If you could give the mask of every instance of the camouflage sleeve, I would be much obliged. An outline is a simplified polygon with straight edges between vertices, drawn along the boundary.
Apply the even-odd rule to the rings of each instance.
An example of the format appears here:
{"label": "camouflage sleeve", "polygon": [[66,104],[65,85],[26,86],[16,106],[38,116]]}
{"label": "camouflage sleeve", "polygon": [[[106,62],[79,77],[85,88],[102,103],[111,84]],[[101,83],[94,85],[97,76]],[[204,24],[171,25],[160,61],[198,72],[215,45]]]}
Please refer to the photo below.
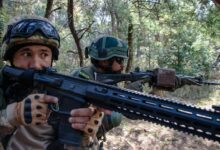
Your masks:
{"label": "camouflage sleeve", "polygon": [[3,77],[0,69],[0,110],[7,108],[6,107],[6,103],[3,92]]}
{"label": "camouflage sleeve", "polygon": [[[100,138],[101,137],[107,132],[113,128],[119,126],[121,122],[122,118],[122,115],[121,114],[116,112],[112,112],[112,114],[110,115],[106,115],[104,116],[102,125],[99,130],[97,134],[97,138]],[[88,67],[83,67],[85,68],[80,68],[76,70],[75,70],[70,74],[74,76],[75,76],[89,80],[93,80],[93,71]]]}
{"label": "camouflage sleeve", "polygon": [[0,93],[0,139],[4,137],[6,135],[11,134],[14,130],[14,126],[10,124],[7,118],[7,115],[8,115],[6,109],[6,103],[3,92],[2,87],[2,75],[0,72],[0,86],[1,84]]}
{"label": "camouflage sleeve", "polygon": [[82,70],[84,69],[79,68],[79,69],[72,71],[71,75],[77,77],[84,78],[82,79],[92,80],[92,78],[93,80],[92,75],[87,74],[86,71]]}
{"label": "camouflage sleeve", "polygon": [[80,69],[76,69],[74,70],[70,73],[72,77],[73,76],[77,76],[75,77],[79,76]]}
{"label": "camouflage sleeve", "polygon": [[103,121],[102,125],[97,134],[97,137],[98,139],[102,137],[105,133],[109,131],[115,127],[119,126],[122,120],[122,114],[116,112],[112,112],[112,114],[110,115],[105,115]]}
{"label": "camouflage sleeve", "polygon": [[14,131],[15,127],[10,124],[7,118],[7,114],[8,116],[6,109],[2,109],[1,111],[0,109],[0,139],[1,139],[5,136],[12,133]]}

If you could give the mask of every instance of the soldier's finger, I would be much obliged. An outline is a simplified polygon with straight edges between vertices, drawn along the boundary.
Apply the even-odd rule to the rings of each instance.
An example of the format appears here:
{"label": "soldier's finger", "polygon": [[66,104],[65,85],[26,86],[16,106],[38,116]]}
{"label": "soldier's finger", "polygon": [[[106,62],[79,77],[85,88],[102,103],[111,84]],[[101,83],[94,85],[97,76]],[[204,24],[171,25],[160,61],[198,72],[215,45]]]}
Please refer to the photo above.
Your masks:
{"label": "soldier's finger", "polygon": [[111,115],[112,111],[110,110],[105,109],[101,108],[99,108],[99,111],[103,112],[108,115]]}
{"label": "soldier's finger", "polygon": [[58,98],[53,96],[48,95],[44,95],[43,99],[45,103],[58,103]]}
{"label": "soldier's finger", "polygon": [[75,109],[71,110],[70,115],[73,117],[91,117],[93,115],[94,111],[94,110],[87,108],[82,108],[78,109]]}
{"label": "soldier's finger", "polygon": [[69,120],[70,123],[87,123],[90,119],[90,117],[70,117]]}
{"label": "soldier's finger", "polygon": [[84,131],[84,129],[86,125],[87,124],[74,123],[70,125],[73,127],[71,128],[77,129],[83,131]]}

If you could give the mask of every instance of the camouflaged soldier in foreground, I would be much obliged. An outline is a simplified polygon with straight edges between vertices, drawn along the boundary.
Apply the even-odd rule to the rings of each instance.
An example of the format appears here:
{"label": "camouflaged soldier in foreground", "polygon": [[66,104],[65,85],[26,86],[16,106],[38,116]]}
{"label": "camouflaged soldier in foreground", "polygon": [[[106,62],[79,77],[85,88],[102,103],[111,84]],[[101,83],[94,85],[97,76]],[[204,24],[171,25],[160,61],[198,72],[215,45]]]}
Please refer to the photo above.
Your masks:
{"label": "camouflaged soldier in foreground", "polygon": [[[94,143],[86,143],[88,138],[96,136],[96,132],[101,124],[101,123],[96,125],[90,124],[92,120],[97,120],[97,114],[93,108],[82,108],[71,110],[69,121],[71,126],[75,129],[81,130],[84,134],[84,139],[82,147],[76,147],[69,145],[64,145],[57,140],[58,137],[57,132],[57,127],[59,123],[59,118],[50,122],[49,115],[56,115],[48,109],[48,103],[57,103],[62,100],[52,96],[41,93],[38,93],[37,89],[33,91],[32,89],[25,88],[12,83],[5,83],[6,81],[1,78],[0,105],[1,103],[0,118],[0,133],[4,147],[8,150],[23,150],[31,149],[50,150],[74,149],[72,150],[81,149],[97,149],[96,144]],[[53,61],[58,59],[60,42],[60,37],[53,25],[49,21],[44,18],[38,17],[28,17],[22,16],[11,19],[13,20],[8,25],[2,42],[3,60],[8,61],[11,66],[26,69],[31,69],[40,70],[44,67],[52,67]],[[90,128],[94,129],[91,135],[86,131]]]}

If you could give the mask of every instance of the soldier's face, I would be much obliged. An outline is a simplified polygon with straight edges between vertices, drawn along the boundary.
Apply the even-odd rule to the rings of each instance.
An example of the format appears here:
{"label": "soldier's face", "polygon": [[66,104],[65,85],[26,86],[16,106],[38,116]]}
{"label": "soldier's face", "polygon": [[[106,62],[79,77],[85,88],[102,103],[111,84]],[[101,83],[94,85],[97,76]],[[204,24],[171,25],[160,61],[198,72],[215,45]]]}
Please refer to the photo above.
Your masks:
{"label": "soldier's face", "polygon": [[125,62],[124,59],[125,58],[117,57],[113,57],[107,60],[101,60],[98,62],[100,67],[97,69],[100,69],[101,72],[108,72],[121,73],[123,71]]}
{"label": "soldier's face", "polygon": [[119,72],[123,71],[124,67],[124,65],[123,61],[120,62],[116,60],[114,60],[112,66],[112,71],[115,72]]}
{"label": "soldier's face", "polygon": [[30,69],[40,70],[44,67],[50,67],[52,63],[52,51],[49,47],[41,45],[34,45],[30,46],[26,46],[19,49],[14,55],[12,62],[15,67],[17,67],[25,69]]}

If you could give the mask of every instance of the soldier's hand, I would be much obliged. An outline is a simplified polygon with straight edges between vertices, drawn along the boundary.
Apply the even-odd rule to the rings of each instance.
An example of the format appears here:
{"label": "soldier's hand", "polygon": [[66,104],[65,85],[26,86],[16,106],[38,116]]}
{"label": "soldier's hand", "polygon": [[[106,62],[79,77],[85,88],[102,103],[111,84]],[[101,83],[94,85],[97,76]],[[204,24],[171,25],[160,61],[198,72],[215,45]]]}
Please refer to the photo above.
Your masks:
{"label": "soldier's hand", "polygon": [[48,108],[48,104],[51,103],[55,104],[58,103],[58,99],[55,97],[43,94],[32,94],[21,100],[23,101],[13,103],[7,106],[7,112],[8,120],[11,124],[16,125],[39,125],[47,123],[47,120],[49,116],[50,112],[50,111]]}
{"label": "soldier's hand", "polygon": [[104,116],[104,114],[109,114],[112,112],[110,111],[105,109],[90,107],[89,108],[85,108],[73,109],[70,114],[71,116],[69,119],[69,121],[74,129],[77,129],[83,131],[83,132],[92,136],[96,135],[97,132],[102,123],[102,120]]}

